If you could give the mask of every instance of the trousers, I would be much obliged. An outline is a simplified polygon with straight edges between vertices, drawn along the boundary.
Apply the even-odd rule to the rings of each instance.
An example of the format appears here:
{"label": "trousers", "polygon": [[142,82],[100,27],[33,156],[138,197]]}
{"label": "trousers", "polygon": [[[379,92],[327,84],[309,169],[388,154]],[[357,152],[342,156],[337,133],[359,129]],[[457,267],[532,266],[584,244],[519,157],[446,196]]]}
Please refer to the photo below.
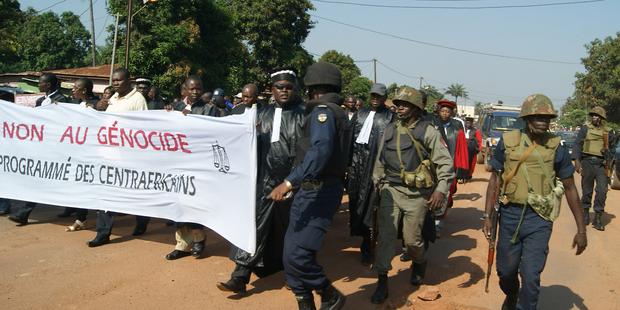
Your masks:
{"label": "trousers", "polygon": [[284,241],[283,262],[287,284],[296,295],[309,295],[314,290],[323,289],[331,284],[325,274],[322,266],[318,264],[316,256],[323,243],[325,235],[341,202],[343,191],[342,181],[338,180],[324,183],[322,187],[314,189],[301,189],[296,193],[291,207],[289,224]]}
{"label": "trousers", "polygon": [[[96,227],[97,235],[103,235],[110,236],[114,222],[114,218],[115,212],[108,212],[101,210],[97,211],[97,216]],[[145,229],[148,224],[150,220],[150,217],[136,216],[136,227],[140,227]]]}
{"label": "trousers", "polygon": [[[500,287],[506,295],[518,295],[518,301],[517,310],[536,310],[537,306],[540,288],[540,277],[545,265],[548,253],[548,244],[552,231],[552,222],[542,219],[531,207],[526,207],[516,241],[513,245],[511,241],[521,219],[523,208],[509,204],[500,208],[500,218],[497,248],[497,269]],[[521,286],[518,280],[521,275]]]}
{"label": "trousers", "polygon": [[193,243],[197,242],[201,242],[205,240],[206,236],[202,225],[193,223],[177,223],[177,229],[175,233],[176,244],[175,249],[181,251],[188,252],[191,250]]}
{"label": "trousers", "polygon": [[604,159],[592,156],[591,156],[589,157],[585,157],[581,160],[582,166],[582,177],[581,181],[582,189],[582,206],[587,212],[592,204],[593,191],[596,191],[593,208],[595,212],[603,212],[604,210],[608,186],[608,181],[604,165]]}
{"label": "trousers", "polygon": [[378,235],[378,243],[376,253],[376,258],[374,268],[379,274],[386,274],[391,268],[391,261],[395,255],[394,244],[398,237],[399,221],[401,213],[403,216],[403,222],[402,229],[404,245],[415,263],[422,263],[426,262],[425,255],[424,240],[422,236],[422,232],[427,209],[427,204],[426,200],[419,192],[409,190],[407,187],[387,185],[381,191],[381,198],[379,207],[377,213]]}

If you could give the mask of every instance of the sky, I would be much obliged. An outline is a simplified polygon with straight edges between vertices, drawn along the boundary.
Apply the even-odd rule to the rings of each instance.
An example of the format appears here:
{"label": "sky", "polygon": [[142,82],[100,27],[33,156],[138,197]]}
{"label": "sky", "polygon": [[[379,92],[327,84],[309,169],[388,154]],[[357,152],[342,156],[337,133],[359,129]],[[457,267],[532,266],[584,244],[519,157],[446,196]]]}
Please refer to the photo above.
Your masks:
{"label": "sky", "polygon": [[[558,109],[574,91],[575,73],[585,71],[579,60],[588,55],[585,45],[597,38],[602,39],[620,32],[620,1],[615,0],[559,6],[475,10],[387,8],[355,6],[312,0],[315,10],[310,13],[315,24],[303,46],[310,52],[318,56],[331,49],[350,55],[357,63],[365,77],[374,78],[373,58],[378,60],[376,68],[377,82],[407,84],[418,88],[422,76],[424,85],[431,84],[443,92],[448,85],[455,83],[463,84],[470,97],[462,103],[471,105],[477,101],[486,103],[501,100],[506,104],[517,106],[530,94],[543,93],[550,97]],[[536,4],[558,2],[571,2],[571,0],[445,0],[435,1],[405,0],[340,0],[339,2],[404,6],[490,6]],[[20,1],[22,11],[30,6],[38,10],[54,5],[50,10],[58,13],[69,10],[82,15],[80,19],[89,28],[88,0],[57,0],[41,1]],[[101,29],[114,22],[114,18],[106,13],[106,0],[93,0],[97,44],[102,46],[108,33]],[[468,53],[416,43],[410,40],[420,41],[452,48],[522,58],[549,60],[563,63],[554,63],[489,56]],[[337,23],[343,23],[379,32],[375,33]]]}

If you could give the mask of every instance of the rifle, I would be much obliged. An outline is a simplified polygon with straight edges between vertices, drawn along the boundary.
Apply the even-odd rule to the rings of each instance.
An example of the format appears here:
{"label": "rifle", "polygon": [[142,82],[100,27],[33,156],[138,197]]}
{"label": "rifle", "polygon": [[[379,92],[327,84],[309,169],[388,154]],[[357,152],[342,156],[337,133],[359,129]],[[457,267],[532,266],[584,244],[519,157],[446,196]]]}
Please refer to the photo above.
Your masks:
{"label": "rifle", "polygon": [[485,292],[488,293],[489,291],[489,281],[495,256],[495,248],[497,231],[499,215],[498,213],[499,209],[499,199],[495,205],[490,215],[491,225],[491,229],[489,239],[489,243],[487,261],[488,265],[487,267],[485,287]]}

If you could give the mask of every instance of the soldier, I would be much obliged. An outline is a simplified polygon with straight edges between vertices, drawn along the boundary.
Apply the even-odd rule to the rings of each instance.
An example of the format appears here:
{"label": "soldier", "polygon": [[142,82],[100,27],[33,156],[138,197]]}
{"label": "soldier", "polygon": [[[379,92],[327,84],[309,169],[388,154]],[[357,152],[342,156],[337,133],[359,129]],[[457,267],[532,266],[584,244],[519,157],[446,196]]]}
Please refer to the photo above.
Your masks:
{"label": "soldier", "polygon": [[575,168],[578,173],[582,174],[581,184],[582,188],[582,205],[584,213],[584,221],[587,226],[590,222],[589,210],[592,203],[593,189],[596,180],[596,195],[594,201],[594,206],[595,216],[591,226],[600,231],[604,231],[604,226],[601,219],[604,211],[605,204],[608,186],[608,181],[606,173],[606,153],[609,152],[609,142],[613,135],[604,123],[606,119],[606,111],[601,107],[595,107],[590,111],[591,121],[582,126],[578,134],[573,149],[573,154],[576,158],[575,163]]}
{"label": "soldier", "polygon": [[[487,189],[486,210],[483,229],[486,237],[491,238],[491,215],[499,195],[499,234],[497,244],[497,270],[501,289],[506,295],[501,309],[537,309],[537,305],[540,287],[540,275],[543,271],[548,251],[548,244],[552,230],[553,222],[559,214],[559,206],[564,193],[576,222],[578,231],[573,240],[573,247],[577,247],[576,255],[582,254],[587,245],[586,232],[582,210],[579,205],[579,198],[573,176],[574,170],[568,150],[560,142],[560,138],[548,131],[551,120],[557,115],[549,98],[541,94],[528,96],[522,105],[520,116],[526,123],[526,127],[523,131],[517,130],[504,133],[496,148],[491,164],[494,171],[491,175]],[[519,273],[522,281],[520,289]]]}
{"label": "soldier", "polygon": [[321,248],[326,232],[341,202],[343,190],[343,181],[348,160],[348,151],[351,141],[351,133],[347,116],[340,106],[341,72],[336,66],[322,61],[308,67],[304,80],[308,90],[310,99],[306,104],[307,118],[301,139],[297,146],[296,167],[269,195],[274,201],[282,201],[290,190],[296,189],[290,213],[290,222],[285,236],[283,260],[287,283],[296,296],[299,309],[315,309],[312,291],[316,290],[321,297],[321,309],[340,309],[344,306],[345,298],[331,283],[316,260],[317,251]]}
{"label": "soldier", "polygon": [[372,171],[381,138],[386,127],[392,122],[394,114],[386,108],[385,103],[387,96],[387,89],[385,85],[376,83],[372,86],[371,91],[370,107],[364,107],[355,114],[352,120],[353,128],[353,152],[348,177],[347,192],[349,196],[350,231],[352,236],[362,236],[362,242],[360,246],[362,265],[371,265],[372,257],[370,242],[370,228],[364,223],[369,221],[365,218],[371,216],[372,212],[368,212],[370,204],[370,195],[373,189],[372,178]]}
{"label": "soldier", "polygon": [[[440,208],[449,190],[449,185],[454,177],[451,157],[441,135],[429,121],[421,120],[424,105],[421,93],[410,87],[403,87],[393,100],[397,108],[397,121],[387,127],[382,138],[373,173],[373,180],[380,192],[380,203],[377,211],[378,241],[374,268],[378,275],[377,287],[370,301],[375,304],[382,304],[388,297],[387,273],[391,268],[391,261],[394,256],[394,242],[397,238],[400,214],[403,213],[403,238],[408,253],[412,260],[410,283],[416,286],[421,285],[425,273],[426,265],[425,251],[422,230],[427,211]],[[433,177],[436,174],[436,183]]]}

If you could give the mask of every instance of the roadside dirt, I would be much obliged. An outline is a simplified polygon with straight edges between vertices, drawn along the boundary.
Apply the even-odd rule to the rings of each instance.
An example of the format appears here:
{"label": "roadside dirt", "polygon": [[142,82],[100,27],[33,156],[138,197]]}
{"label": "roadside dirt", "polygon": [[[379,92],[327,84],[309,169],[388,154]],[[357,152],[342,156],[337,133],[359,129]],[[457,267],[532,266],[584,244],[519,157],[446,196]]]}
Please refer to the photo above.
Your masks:
{"label": "roadside dirt", "polygon": [[[95,213],[90,211],[87,231],[68,233],[63,228],[73,220],[56,218],[59,207],[38,207],[31,216],[31,224],[19,228],[5,218],[0,218],[0,309],[295,309],[296,303],[292,293],[284,288],[283,274],[279,273],[264,279],[253,278],[247,295],[243,298],[221,292],[215,288],[216,282],[226,280],[235,265],[227,258],[229,243],[214,233],[208,232],[207,249],[209,257],[200,260],[190,257],[170,262],[163,257],[174,248],[174,228],[165,226],[165,220],[153,219],[145,236],[135,238],[130,236],[134,223],[134,216],[117,217],[112,244],[97,248],[88,248],[85,243],[94,236]],[[390,299],[383,306],[374,306],[368,301],[374,289],[375,274],[360,264],[357,249],[360,240],[348,236],[347,211],[343,209],[336,217],[319,258],[335,285],[347,295],[346,309],[413,309],[417,310],[462,309],[466,310],[499,309],[503,299],[494,269],[489,294],[484,293],[484,280],[486,268],[487,243],[480,230],[484,196],[488,174],[480,166],[472,182],[458,187],[454,208],[450,210],[442,236],[430,249],[426,284],[436,286],[442,295],[437,301],[422,301],[416,297],[426,286],[416,290],[408,284],[408,264],[400,262],[395,256],[390,277]],[[609,191],[605,233],[588,227],[589,247],[583,255],[575,256],[570,244],[577,227],[565,201],[561,216],[555,224],[546,268],[543,274],[539,309],[620,309],[620,265],[616,262],[620,251],[620,231],[616,217],[620,191]]]}

